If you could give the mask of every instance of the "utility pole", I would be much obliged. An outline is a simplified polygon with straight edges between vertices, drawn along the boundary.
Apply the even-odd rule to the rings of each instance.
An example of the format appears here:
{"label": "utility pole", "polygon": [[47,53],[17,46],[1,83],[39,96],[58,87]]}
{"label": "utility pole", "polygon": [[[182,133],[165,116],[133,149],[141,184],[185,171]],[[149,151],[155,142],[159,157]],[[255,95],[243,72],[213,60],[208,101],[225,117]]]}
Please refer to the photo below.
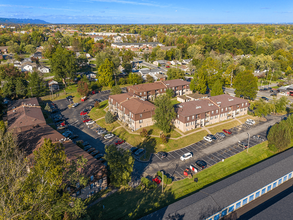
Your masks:
{"label": "utility pole", "polygon": [[247,153],[249,148],[250,135],[251,134],[247,133],[248,135],[248,140]]}
{"label": "utility pole", "polygon": [[162,194],[163,192],[163,181],[164,173],[165,172],[161,171],[162,175]]}

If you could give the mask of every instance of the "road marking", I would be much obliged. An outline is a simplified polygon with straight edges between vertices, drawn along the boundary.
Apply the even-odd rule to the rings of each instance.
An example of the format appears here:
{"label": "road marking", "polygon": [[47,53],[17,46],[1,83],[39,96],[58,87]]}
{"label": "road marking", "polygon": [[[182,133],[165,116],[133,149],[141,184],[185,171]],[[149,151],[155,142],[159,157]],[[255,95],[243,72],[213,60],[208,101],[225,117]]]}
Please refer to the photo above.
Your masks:
{"label": "road marking", "polygon": [[175,170],[176,174],[177,172],[181,177],[186,178],[180,174],[180,173]]}
{"label": "road marking", "polygon": [[162,160],[156,153],[155,155],[162,161]]}
{"label": "road marking", "polygon": [[168,157],[170,155],[175,158],[177,158],[175,156],[170,153],[168,153]]}

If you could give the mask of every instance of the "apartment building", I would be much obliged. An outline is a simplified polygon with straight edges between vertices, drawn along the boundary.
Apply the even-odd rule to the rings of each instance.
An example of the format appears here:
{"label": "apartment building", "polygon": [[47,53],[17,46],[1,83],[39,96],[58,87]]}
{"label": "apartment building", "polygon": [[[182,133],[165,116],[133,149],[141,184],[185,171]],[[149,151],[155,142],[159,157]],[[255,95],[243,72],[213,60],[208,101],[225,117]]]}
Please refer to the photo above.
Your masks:
{"label": "apartment building", "polygon": [[115,48],[122,49],[129,49],[133,51],[139,51],[141,49],[148,49],[152,50],[154,48],[158,46],[164,46],[163,44],[156,42],[148,42],[144,43],[113,43],[112,42],[111,47],[115,49]]}
{"label": "apartment building", "polygon": [[177,115],[176,119],[174,121],[174,125],[179,129],[184,132],[194,129],[198,127],[203,127],[212,124],[239,116],[247,114],[249,103],[247,100],[235,97],[230,96],[226,94],[222,95],[200,99],[183,103],[182,103],[175,108]]}
{"label": "apartment building", "polygon": [[109,109],[111,113],[117,116],[119,120],[126,124],[130,129],[134,131],[144,127],[150,126],[154,124],[154,122],[152,118],[155,113],[155,106],[151,103],[140,97],[132,93],[125,93],[121,94],[115,95],[110,95],[108,105],[109,103]]}
{"label": "apartment building", "polygon": [[180,79],[173,79],[175,80],[158,81],[158,82],[143,84],[135,85],[127,87],[127,91],[131,93],[135,94],[147,100],[153,100],[159,95],[166,93],[167,88],[168,89],[172,89],[174,92],[175,96],[179,95],[183,95],[193,93],[190,89],[190,82],[185,81]]}
{"label": "apartment building", "polygon": [[47,125],[40,106],[36,98],[31,98],[33,99],[18,100],[11,103],[8,108],[7,114],[8,126],[8,130],[14,134],[18,143],[19,148],[25,153],[29,161],[33,162],[33,152],[38,149],[43,145],[45,139],[51,139],[53,143],[64,145],[66,155],[68,160],[76,160],[80,155],[87,159],[86,168],[83,172],[89,179],[88,186],[82,187],[78,184],[74,187],[68,187],[67,190],[70,191],[71,195],[84,199],[89,195],[107,187],[107,170],[104,164],[100,160],[96,160],[93,156],[84,151],[70,140],[66,138],[61,134],[48,125]]}

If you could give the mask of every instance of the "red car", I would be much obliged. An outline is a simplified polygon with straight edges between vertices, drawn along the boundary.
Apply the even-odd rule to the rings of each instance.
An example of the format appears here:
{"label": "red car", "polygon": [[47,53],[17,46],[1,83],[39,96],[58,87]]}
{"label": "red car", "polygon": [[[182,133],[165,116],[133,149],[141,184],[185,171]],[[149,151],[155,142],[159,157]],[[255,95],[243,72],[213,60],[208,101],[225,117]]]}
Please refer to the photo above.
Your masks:
{"label": "red car", "polygon": [[116,146],[121,144],[125,142],[124,140],[120,140],[116,142],[115,143]]}
{"label": "red car", "polygon": [[158,184],[162,183],[161,182],[161,178],[158,176],[157,176],[153,179],[152,180],[152,181]]}
{"label": "red car", "polygon": [[87,97],[85,96],[81,98],[82,103],[83,102],[87,100]]}
{"label": "red car", "polygon": [[225,129],[223,129],[223,133],[224,132],[228,134],[232,134],[233,133],[229,130]]}
{"label": "red car", "polygon": [[64,125],[65,127],[65,122],[63,122],[59,125],[63,127]]}
{"label": "red car", "polygon": [[87,119],[83,120],[83,124],[84,123],[91,121],[91,119]]}
{"label": "red car", "polygon": [[170,68],[170,66],[166,66],[166,68]]}
{"label": "red car", "polygon": [[82,115],[87,115],[87,112],[83,111],[79,114]]}
{"label": "red car", "polygon": [[96,91],[94,90],[90,93],[92,94],[96,94]]}

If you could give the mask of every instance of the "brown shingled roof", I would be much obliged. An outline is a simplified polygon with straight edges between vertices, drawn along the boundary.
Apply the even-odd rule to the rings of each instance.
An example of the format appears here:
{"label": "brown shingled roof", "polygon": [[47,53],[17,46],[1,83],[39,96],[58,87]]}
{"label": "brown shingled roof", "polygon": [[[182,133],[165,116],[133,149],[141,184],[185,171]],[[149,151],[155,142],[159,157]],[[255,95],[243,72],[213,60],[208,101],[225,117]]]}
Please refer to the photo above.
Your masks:
{"label": "brown shingled roof", "polygon": [[112,99],[119,103],[123,102],[124,101],[128,99],[126,98],[130,98],[133,97],[134,94],[132,93],[123,93],[121,94],[111,95],[110,94],[109,99]]}
{"label": "brown shingled roof", "polygon": [[155,83],[140,84],[127,87],[130,88],[138,92],[142,92],[146,91],[157,90],[166,88],[166,86],[160,82],[153,82]]}
{"label": "brown shingled roof", "polygon": [[207,99],[203,99],[199,100],[196,100],[183,103],[180,104],[176,110],[177,114],[179,114],[183,116],[187,116],[199,114],[201,113],[213,111],[218,109],[218,107],[209,100]]}
{"label": "brown shingled roof", "polygon": [[11,101],[8,107],[8,111],[13,110],[11,109],[16,108],[20,106],[24,105],[39,106],[39,102],[38,102],[37,98],[29,98],[27,99],[23,99],[15,100]]}
{"label": "brown shingled roof", "polygon": [[11,110],[7,112],[8,124],[9,129],[19,128],[23,127],[36,125],[39,124],[46,124],[46,122],[42,112],[39,106],[24,106],[24,105],[17,108]]}
{"label": "brown shingled roof", "polygon": [[249,101],[236,97],[233,97],[227,94],[223,94],[223,95],[214,96],[209,98],[211,100],[221,107],[226,107],[234,105],[236,105],[247,102]]}
{"label": "brown shingled roof", "polygon": [[162,82],[164,84],[169,88],[172,87],[181,86],[188,85],[191,83],[186,81],[185,81],[181,79],[175,79],[171,80],[167,80]]}
{"label": "brown shingled roof", "polygon": [[130,99],[122,103],[121,106],[124,107],[134,114],[137,114],[154,110],[155,109],[155,105],[147,101],[142,101],[141,99],[133,97],[133,98]]}

